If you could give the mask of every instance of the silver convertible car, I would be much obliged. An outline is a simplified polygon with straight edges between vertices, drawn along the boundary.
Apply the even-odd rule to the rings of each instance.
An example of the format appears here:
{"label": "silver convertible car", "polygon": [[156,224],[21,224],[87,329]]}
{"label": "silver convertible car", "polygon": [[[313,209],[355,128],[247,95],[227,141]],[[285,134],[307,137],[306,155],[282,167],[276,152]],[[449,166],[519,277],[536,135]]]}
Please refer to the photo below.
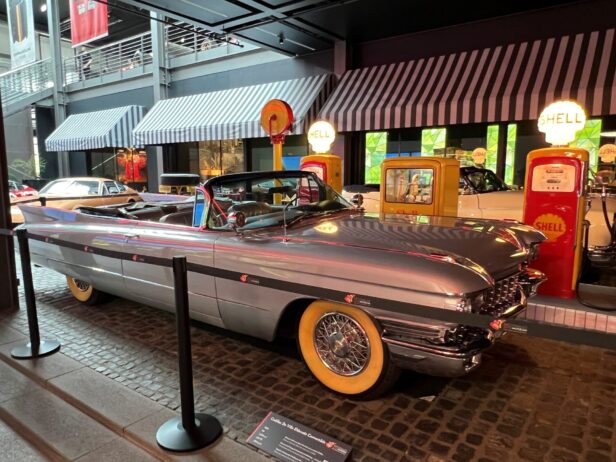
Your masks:
{"label": "silver convertible car", "polygon": [[[500,335],[502,322],[525,308],[527,297],[533,295],[544,275],[527,267],[544,236],[532,228],[513,222],[428,216],[403,216],[371,217],[333,191],[310,172],[288,171],[225,175],[208,180],[190,201],[173,203],[139,203],[69,211],[45,207],[22,207],[31,239],[32,261],[65,274],[72,294],[83,303],[96,303],[105,292],[167,310],[174,310],[172,269],[163,263],[173,256],[187,255],[190,312],[192,318],[234,331],[269,340],[290,333],[296,336],[299,349],[308,368],[320,382],[336,392],[358,398],[374,397],[388,389],[396,380],[401,367],[429,374],[453,377],[467,373],[480,365],[481,354]],[[497,328],[479,327],[431,318],[431,314],[444,313],[483,313]]]}

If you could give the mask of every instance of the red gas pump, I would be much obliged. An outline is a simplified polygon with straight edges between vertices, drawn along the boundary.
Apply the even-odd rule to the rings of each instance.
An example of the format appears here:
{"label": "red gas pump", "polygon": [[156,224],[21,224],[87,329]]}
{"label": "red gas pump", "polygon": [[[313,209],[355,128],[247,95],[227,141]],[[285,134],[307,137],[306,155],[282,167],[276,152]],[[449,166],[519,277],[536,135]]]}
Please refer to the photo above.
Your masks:
{"label": "red gas pump", "polygon": [[532,226],[546,234],[549,239],[541,244],[538,258],[532,265],[546,274],[549,279],[539,287],[539,293],[563,298],[573,298],[580,270],[583,247],[583,223],[585,212],[585,193],[589,154],[585,149],[562,147],[555,147],[531,151],[528,156],[527,163],[524,204],[524,223]]}

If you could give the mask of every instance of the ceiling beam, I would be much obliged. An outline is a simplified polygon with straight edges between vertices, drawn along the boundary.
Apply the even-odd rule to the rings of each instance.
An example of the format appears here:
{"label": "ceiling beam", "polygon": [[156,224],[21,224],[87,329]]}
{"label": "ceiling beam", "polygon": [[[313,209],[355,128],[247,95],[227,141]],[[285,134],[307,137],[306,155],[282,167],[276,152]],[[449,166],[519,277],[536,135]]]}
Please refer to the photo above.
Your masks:
{"label": "ceiling beam", "polygon": [[[208,29],[213,32],[221,34],[227,34],[228,32],[221,28],[213,25],[187,14],[161,7],[154,1],[144,0],[121,0],[122,2],[138,8],[154,11],[170,18],[190,24],[194,26]],[[268,49],[289,56],[295,56],[295,53],[290,52],[280,47],[245,36],[240,33],[233,33],[239,38],[260,47]]]}

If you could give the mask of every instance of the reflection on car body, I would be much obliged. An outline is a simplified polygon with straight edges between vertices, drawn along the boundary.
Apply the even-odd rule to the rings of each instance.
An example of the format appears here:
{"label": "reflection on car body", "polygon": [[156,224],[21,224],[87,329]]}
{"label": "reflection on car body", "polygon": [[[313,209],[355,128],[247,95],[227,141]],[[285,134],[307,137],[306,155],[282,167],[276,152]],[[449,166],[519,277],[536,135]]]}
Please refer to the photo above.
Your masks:
{"label": "reflection on car body", "polygon": [[[169,258],[175,255],[187,255],[191,317],[237,332],[271,340],[283,332],[294,331],[304,360],[319,382],[340,393],[356,397],[376,396],[393,384],[401,367],[436,375],[459,376],[479,366],[482,352],[492,344],[500,332],[410,314],[410,307],[419,307],[429,314],[443,311],[483,313],[498,321],[510,318],[522,310],[543,276],[527,267],[544,235],[526,226],[490,221],[424,216],[387,216],[382,219],[364,214],[309,172],[289,171],[281,172],[255,172],[220,176],[206,181],[192,201],[111,206],[53,213],[47,208],[23,207],[27,230],[38,237],[31,244],[33,262],[66,273],[72,293],[83,302],[94,303],[106,292],[168,310],[174,310],[173,279],[171,268],[144,263],[140,256]],[[62,241],[71,238],[67,248],[62,247]],[[101,256],[91,249],[105,248]]]}

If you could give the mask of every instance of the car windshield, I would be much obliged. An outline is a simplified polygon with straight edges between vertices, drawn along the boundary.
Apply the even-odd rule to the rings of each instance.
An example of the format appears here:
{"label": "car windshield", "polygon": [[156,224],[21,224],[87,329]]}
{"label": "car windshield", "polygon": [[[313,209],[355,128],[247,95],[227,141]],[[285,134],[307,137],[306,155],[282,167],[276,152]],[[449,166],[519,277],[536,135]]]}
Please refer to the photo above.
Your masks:
{"label": "car windshield", "polygon": [[51,183],[44,187],[41,191],[41,193],[55,195],[55,194],[62,195],[70,195],[74,196],[89,195],[98,195],[99,189],[99,181],[80,180],[76,181],[70,180],[59,180]]}
{"label": "car windshield", "polygon": [[244,230],[284,224],[290,225],[305,218],[353,209],[352,205],[330,187],[324,184],[314,175],[308,172],[273,172],[269,173],[241,174],[217,177],[207,183],[213,197],[207,215],[204,219],[209,229],[229,229],[228,217],[241,213],[245,219]]}
{"label": "car windshield", "polygon": [[484,193],[498,191],[504,191],[509,189],[505,183],[493,172],[491,170],[483,169],[471,169],[463,172],[464,176],[477,193]]}

